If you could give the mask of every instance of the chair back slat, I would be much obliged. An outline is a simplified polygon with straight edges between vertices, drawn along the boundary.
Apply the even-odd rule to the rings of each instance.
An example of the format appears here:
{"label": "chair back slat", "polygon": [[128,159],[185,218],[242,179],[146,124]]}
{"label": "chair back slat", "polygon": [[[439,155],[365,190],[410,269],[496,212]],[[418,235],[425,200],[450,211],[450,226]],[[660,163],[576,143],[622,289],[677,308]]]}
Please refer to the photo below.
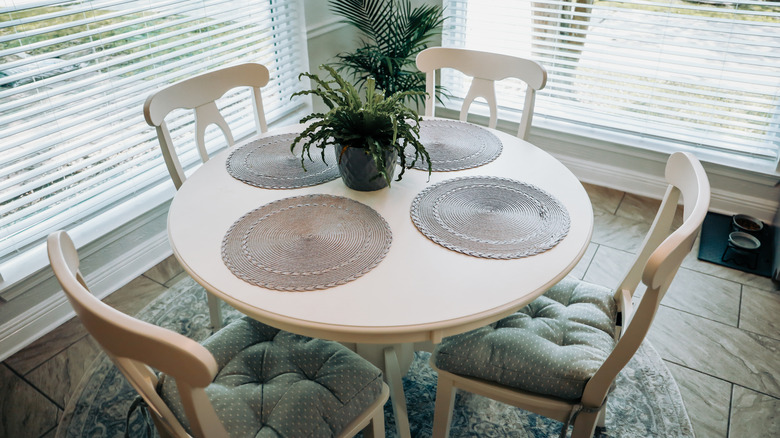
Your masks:
{"label": "chair back slat", "polygon": [[195,138],[197,148],[203,163],[207,162],[209,158],[206,146],[205,137],[206,129],[213,124],[219,128],[225,137],[228,147],[233,146],[235,142],[229,126],[217,107],[216,103],[212,101],[196,108],[194,117],[196,133]]}
{"label": "chair back slat", "polygon": [[202,162],[208,161],[208,153],[205,146],[205,132],[208,126],[215,124],[224,135],[228,146],[234,145],[234,137],[227,123],[218,108],[215,102],[229,91],[238,87],[250,87],[251,91],[256,133],[265,133],[267,129],[260,88],[268,84],[270,76],[267,68],[260,64],[248,63],[227,67],[199,75],[170,85],[155,92],[148,97],[144,105],[144,116],[147,124],[155,127],[163,155],[174,185],[178,189],[186,179],[164,118],[171,112],[179,108],[193,110],[195,114],[195,143]]}
{"label": "chair back slat", "polygon": [[460,119],[465,121],[468,110],[475,99],[480,97],[485,99],[490,109],[489,128],[495,128],[497,119],[497,107],[494,82],[510,78],[517,78],[526,83],[527,87],[522,117],[517,136],[523,139],[527,138],[532,119],[535,93],[546,85],[547,77],[546,70],[538,63],[529,59],[468,49],[434,47],[426,49],[419,53],[416,59],[417,68],[426,75],[426,91],[425,116],[434,116],[435,90],[435,72],[443,68],[453,68],[472,78],[472,83],[461,110]]}

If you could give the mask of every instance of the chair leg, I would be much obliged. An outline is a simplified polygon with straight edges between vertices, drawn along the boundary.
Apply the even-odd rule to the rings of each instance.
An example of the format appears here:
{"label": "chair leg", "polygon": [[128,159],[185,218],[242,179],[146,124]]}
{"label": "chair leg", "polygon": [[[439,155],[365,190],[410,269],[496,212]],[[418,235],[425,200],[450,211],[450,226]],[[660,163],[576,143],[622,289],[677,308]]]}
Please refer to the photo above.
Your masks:
{"label": "chair leg", "polygon": [[604,403],[601,410],[600,410],[597,422],[597,426],[603,428],[607,427],[606,426],[606,403]]}
{"label": "chair leg", "polygon": [[371,420],[371,421],[367,427],[363,429],[363,438],[385,438],[384,413],[384,409],[379,409],[374,415]]}
{"label": "chair leg", "polygon": [[396,429],[400,438],[410,438],[410,430],[406,400],[402,382],[402,377],[396,349],[392,345],[384,349],[385,364],[384,368],[386,380],[390,390],[390,399],[392,404],[396,422]]}
{"label": "chair leg", "polygon": [[580,412],[577,416],[574,422],[571,438],[592,438],[594,434],[599,415],[602,410],[590,413],[584,412]]}
{"label": "chair leg", "polygon": [[457,390],[453,385],[453,381],[443,376],[443,373],[439,373],[437,387],[434,416],[433,433],[433,438],[447,438],[449,435],[452,413],[454,406],[455,397]]}
{"label": "chair leg", "polygon": [[209,293],[207,295],[208,299],[208,303],[211,326],[212,332],[216,332],[218,330],[222,328],[223,324],[219,298]]}

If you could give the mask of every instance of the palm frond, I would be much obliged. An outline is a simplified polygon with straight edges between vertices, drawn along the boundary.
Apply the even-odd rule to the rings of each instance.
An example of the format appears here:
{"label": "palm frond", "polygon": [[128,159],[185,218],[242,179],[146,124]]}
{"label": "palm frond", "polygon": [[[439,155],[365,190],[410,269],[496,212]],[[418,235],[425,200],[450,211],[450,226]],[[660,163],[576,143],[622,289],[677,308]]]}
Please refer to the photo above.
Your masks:
{"label": "palm frond", "polygon": [[392,11],[394,6],[392,1],[388,2],[383,0],[331,0],[329,3],[331,11],[344,17],[343,21],[354,26],[371,39],[375,41],[381,41],[387,32],[387,28],[390,24],[383,18],[394,15]]}
{"label": "palm frond", "polygon": [[[441,6],[423,5],[413,8],[410,0],[329,0],[330,10],[343,17],[345,22],[357,28],[367,37],[355,52],[337,54],[338,70],[348,72],[353,78],[358,86],[365,86],[368,78],[373,76],[377,85],[388,97],[399,91],[414,90],[424,90],[424,79],[415,68],[415,55],[424,49],[434,36],[440,33],[444,18],[444,10]],[[409,95],[405,98],[421,103],[424,99],[416,95]]]}

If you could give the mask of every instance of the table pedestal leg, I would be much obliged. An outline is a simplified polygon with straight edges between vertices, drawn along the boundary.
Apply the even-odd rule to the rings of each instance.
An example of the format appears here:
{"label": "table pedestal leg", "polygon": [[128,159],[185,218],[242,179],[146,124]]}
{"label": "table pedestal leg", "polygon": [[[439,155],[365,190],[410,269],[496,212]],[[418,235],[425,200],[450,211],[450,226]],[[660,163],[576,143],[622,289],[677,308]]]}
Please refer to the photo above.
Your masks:
{"label": "table pedestal leg", "polygon": [[221,300],[215,296],[210,293],[207,293],[209,312],[212,332],[215,332],[222,328],[223,324],[221,311],[220,306]]}
{"label": "table pedestal leg", "polygon": [[383,371],[384,378],[390,389],[390,396],[396,423],[396,429],[400,438],[407,438],[411,437],[406,402],[402,381],[402,377],[408,370],[414,357],[413,344],[393,344],[389,345],[367,344],[356,344],[356,352]]}

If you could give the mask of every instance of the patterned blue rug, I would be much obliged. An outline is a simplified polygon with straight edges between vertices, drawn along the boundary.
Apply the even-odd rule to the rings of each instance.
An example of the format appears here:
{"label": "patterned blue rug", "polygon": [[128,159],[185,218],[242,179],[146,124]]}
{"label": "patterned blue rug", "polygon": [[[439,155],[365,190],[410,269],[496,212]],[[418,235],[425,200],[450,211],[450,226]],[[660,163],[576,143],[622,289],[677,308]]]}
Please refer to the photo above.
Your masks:
{"label": "patterned blue rug", "polygon": [[[655,350],[646,342],[619,376],[607,406],[607,424],[605,429],[597,429],[596,437],[694,437],[692,427],[684,407],[677,385]],[[124,437],[127,413],[136,393],[105,355],[101,355],[76,389],[66,408],[56,434],[56,438],[107,437]],[[561,423],[472,394],[459,393],[456,401],[451,432],[451,437],[558,437]],[[187,277],[156,299],[137,315],[139,318],[201,340],[209,335],[205,290]],[[436,386],[436,375],[428,365],[429,353],[418,352],[409,372],[404,379],[412,437],[430,437]],[[130,417],[130,437],[145,437],[145,422],[137,412]],[[385,408],[387,437],[395,437],[392,409],[388,403]],[[238,312],[226,306],[224,312],[227,322],[237,317]]]}

